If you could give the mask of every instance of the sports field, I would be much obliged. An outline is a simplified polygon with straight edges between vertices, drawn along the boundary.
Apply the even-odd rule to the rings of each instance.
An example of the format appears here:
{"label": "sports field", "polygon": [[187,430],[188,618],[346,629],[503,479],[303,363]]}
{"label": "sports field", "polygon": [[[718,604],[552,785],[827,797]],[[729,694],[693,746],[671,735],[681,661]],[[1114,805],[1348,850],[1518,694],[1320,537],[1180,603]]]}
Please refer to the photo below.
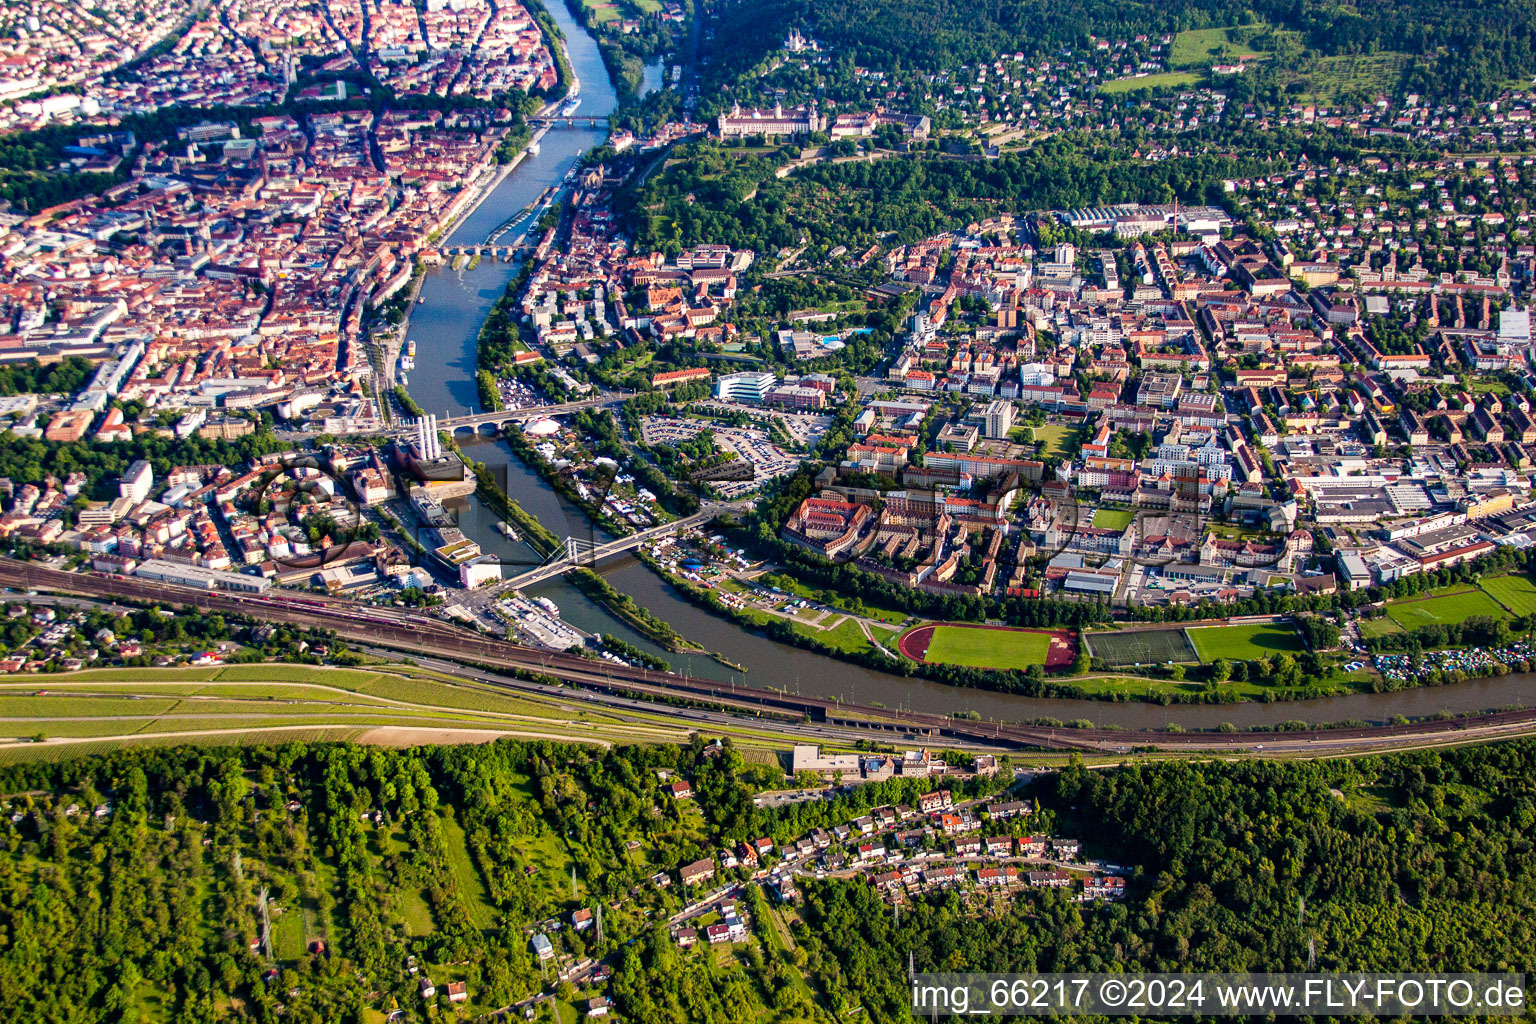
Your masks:
{"label": "sports field", "polygon": [[1463,590],[1429,597],[1389,603],[1387,616],[1407,630],[1433,624],[1458,624],[1474,616],[1504,617],[1507,613],[1495,600],[1482,590],[1470,588]]}
{"label": "sports field", "polygon": [[904,635],[898,644],[902,654],[917,661],[996,669],[1018,669],[1036,665],[1055,667],[1070,664],[1076,655],[1076,646],[1069,631],[1040,631],[993,627],[943,624],[919,626]]}
{"label": "sports field", "polygon": [[1516,573],[1482,580],[1481,587],[1514,615],[1528,616],[1536,612],[1536,582],[1529,574]]}
{"label": "sports field", "polygon": [[1395,633],[1403,632],[1402,627],[1389,618],[1381,617],[1382,618],[1361,619],[1358,623],[1358,627],[1361,637],[1368,640]]}
{"label": "sports field", "polygon": [[1218,659],[1237,661],[1253,660],[1279,653],[1299,654],[1306,649],[1301,638],[1288,623],[1273,624],[1240,625],[1192,628],[1188,630],[1189,639],[1202,662],[1208,663]]}
{"label": "sports field", "polygon": [[1111,632],[1084,635],[1091,655],[1113,666],[1126,666],[1160,664],[1168,662],[1193,662],[1197,660],[1196,652],[1187,639],[1182,628]]}
{"label": "sports field", "polygon": [[1100,508],[1093,511],[1092,526],[1099,529],[1123,531],[1130,526],[1134,519],[1134,514],[1130,509]]}

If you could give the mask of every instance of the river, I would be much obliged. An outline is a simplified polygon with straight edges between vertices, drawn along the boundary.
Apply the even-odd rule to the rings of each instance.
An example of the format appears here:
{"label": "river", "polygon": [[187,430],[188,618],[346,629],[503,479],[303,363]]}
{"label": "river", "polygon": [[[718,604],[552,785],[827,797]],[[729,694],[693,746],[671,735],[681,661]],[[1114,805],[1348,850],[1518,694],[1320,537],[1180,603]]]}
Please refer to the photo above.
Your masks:
{"label": "river", "polygon": [[[1273,724],[1294,719],[1318,723],[1351,719],[1380,722],[1399,714],[1414,717],[1536,703],[1536,675],[1510,676],[1447,687],[1273,704],[1158,706],[1145,703],[1030,699],[888,675],[773,642],[704,611],[677,595],[668,584],[631,557],[604,564],[602,574],[615,586],[676,627],[684,635],[750,670],[745,676],[707,656],[666,653],[558,578],[532,588],[531,594],[555,600],[568,622],[590,632],[608,632],[668,659],[679,670],[725,682],[779,688],[811,695],[938,713],[973,710],[985,720],[1078,719],[1135,729],[1161,728],[1174,723],[1190,729]],[[479,326],[518,269],[515,263],[484,260],[473,270],[430,269],[420,291],[423,302],[412,310],[408,334],[418,342],[417,367],[410,375],[409,392],[428,411],[446,415],[476,408],[475,351]],[[554,128],[543,137],[540,155],[528,157],[454,231],[448,244],[475,244],[562,177],[583,151],[606,140],[603,129]],[[471,457],[487,465],[513,498],[559,536],[593,537],[593,528],[581,511],[554,493],[498,439],[461,436],[460,443]],[[607,115],[618,103],[595,44],[559,0],[547,5],[567,40],[571,65],[581,84],[581,115]],[[476,500],[456,503],[461,528],[485,549],[516,565],[539,561],[528,546],[507,540],[495,528],[497,518]]]}

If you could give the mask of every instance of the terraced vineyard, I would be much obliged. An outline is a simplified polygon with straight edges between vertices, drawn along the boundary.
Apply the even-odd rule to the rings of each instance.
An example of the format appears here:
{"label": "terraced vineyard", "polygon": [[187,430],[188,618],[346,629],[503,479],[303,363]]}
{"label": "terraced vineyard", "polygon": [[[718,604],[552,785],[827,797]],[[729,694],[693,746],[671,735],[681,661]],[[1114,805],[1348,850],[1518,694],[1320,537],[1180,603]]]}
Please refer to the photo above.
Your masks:
{"label": "terraced vineyard", "polygon": [[[237,745],[323,739],[352,740],[396,745],[420,742],[451,742],[504,735],[540,739],[571,739],[603,744],[641,740],[676,742],[686,738],[686,731],[662,714],[598,712],[558,698],[515,693],[410,667],[392,666],[390,672],[273,664],[219,668],[98,670],[0,681],[0,760],[50,760],[127,745],[154,745],[195,740],[204,744]],[[738,740],[748,747],[769,742],[744,730]]]}

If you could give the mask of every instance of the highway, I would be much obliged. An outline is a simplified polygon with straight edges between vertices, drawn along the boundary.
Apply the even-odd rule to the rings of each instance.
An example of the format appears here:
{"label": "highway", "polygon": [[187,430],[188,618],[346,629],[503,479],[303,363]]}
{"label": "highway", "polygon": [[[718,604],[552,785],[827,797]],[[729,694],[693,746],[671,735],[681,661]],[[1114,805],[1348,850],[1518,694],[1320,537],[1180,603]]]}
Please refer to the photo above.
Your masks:
{"label": "highway", "polygon": [[[596,702],[632,710],[656,708],[644,698],[679,701],[757,720],[760,726],[805,736],[805,726],[887,742],[946,740],[1001,748],[1067,750],[1107,754],[1129,753],[1134,750],[1213,755],[1280,756],[1334,756],[1499,739],[1536,733],[1536,709],[1491,712],[1471,718],[1348,728],[1257,733],[1181,732],[1088,729],[978,721],[841,702],[719,682],[537,649],[487,637],[416,612],[357,604],[343,599],[281,593],[263,597],[204,591],[118,576],[72,573],[0,558],[0,586],[186,607],[334,631],[337,636],[358,644],[439,659],[443,662],[539,675],[585,688]],[[571,691],[555,688],[550,690],[568,698]],[[1288,711],[1277,705],[1277,721]]]}

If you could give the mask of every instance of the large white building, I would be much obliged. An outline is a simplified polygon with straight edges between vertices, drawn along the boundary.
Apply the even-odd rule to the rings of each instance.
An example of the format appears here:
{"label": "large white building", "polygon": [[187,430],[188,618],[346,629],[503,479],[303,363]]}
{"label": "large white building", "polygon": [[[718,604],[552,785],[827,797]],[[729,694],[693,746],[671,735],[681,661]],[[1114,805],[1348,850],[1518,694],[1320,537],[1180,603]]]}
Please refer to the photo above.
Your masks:
{"label": "large white building", "polygon": [[222,590],[264,594],[270,587],[270,581],[263,577],[175,563],[150,558],[141,563],[133,573],[138,578],[205,590]]}
{"label": "large white building", "polygon": [[738,105],[734,106],[729,114],[720,114],[717,119],[717,131],[722,139],[756,136],[791,136],[823,131],[828,127],[827,118],[819,113],[816,102],[787,109],[778,103],[771,111],[758,109],[744,110]]}
{"label": "large white building", "polygon": [[141,459],[133,462],[120,479],[118,487],[120,497],[129,499],[136,504],[145,501],[149,496],[153,483],[153,472],[149,461]]}
{"label": "large white building", "polygon": [[792,772],[796,774],[805,771],[827,774],[841,772],[855,777],[860,771],[860,760],[858,754],[822,754],[817,744],[795,744],[792,749]]}
{"label": "large white building", "polygon": [[757,404],[761,404],[776,382],[775,374],[764,372],[742,372],[722,376],[716,380],[715,395],[720,400]]}
{"label": "large white building", "polygon": [[1013,422],[1015,409],[1012,402],[1001,400],[995,400],[988,403],[984,412],[984,434],[989,439],[1007,438]]}

